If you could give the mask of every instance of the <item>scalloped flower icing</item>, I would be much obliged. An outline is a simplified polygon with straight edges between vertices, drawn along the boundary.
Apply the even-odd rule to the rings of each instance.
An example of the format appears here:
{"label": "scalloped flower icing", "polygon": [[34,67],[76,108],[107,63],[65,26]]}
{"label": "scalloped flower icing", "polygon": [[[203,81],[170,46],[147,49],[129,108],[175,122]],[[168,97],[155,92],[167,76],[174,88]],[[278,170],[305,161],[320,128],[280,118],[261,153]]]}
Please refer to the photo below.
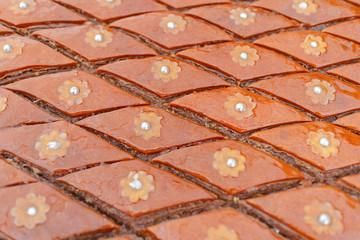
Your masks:
{"label": "scalloped flower icing", "polygon": [[327,132],[322,129],[320,129],[315,132],[311,131],[308,136],[307,143],[307,144],[311,146],[313,153],[318,154],[320,154],[322,157],[327,158],[331,156],[336,156],[338,152],[338,148],[340,145],[340,141],[335,138],[335,134],[332,132]]}
{"label": "scalloped flower icing", "polygon": [[184,31],[187,24],[186,20],[181,16],[176,15],[172,14],[170,14],[166,17],[164,17],[161,19],[160,26],[164,31],[164,32],[173,34],[174,35],[178,34],[180,32]]}
{"label": "scalloped flower icing", "polygon": [[144,112],[134,119],[135,131],[136,135],[138,136],[142,136],[145,140],[149,140],[151,138],[156,138],[161,136],[161,127],[162,129],[161,121],[163,118],[162,116],[158,116],[155,112]]}
{"label": "scalloped flower icing", "polygon": [[306,205],[304,208],[305,213],[304,220],[307,224],[311,226],[313,230],[318,234],[334,235],[342,233],[344,228],[342,221],[343,217],[340,211],[335,209],[331,203],[327,202],[321,202],[315,199],[310,205]]}
{"label": "scalloped flower icing", "polygon": [[154,74],[155,72],[155,78],[159,80],[160,79],[164,82],[169,82],[170,80],[174,80],[178,78],[178,73],[181,72],[181,69],[178,63],[177,62],[173,62],[167,59],[159,61],[154,62],[154,63],[151,70]]}
{"label": "scalloped flower icing", "polygon": [[39,152],[39,156],[41,159],[45,159],[54,160],[58,157],[64,157],[66,154],[67,149],[70,145],[70,141],[67,140],[67,135],[65,132],[59,133],[58,131],[54,130],[49,133],[50,134],[45,134],[41,135],[38,141],[35,145],[35,149]]}
{"label": "scalloped flower icing", "polygon": [[109,8],[113,8],[118,6],[121,5],[122,1],[123,0],[97,0],[97,1],[100,5],[100,6]]}
{"label": "scalloped flower icing", "polygon": [[310,34],[308,35],[307,35],[304,41],[300,44],[301,48],[303,48],[306,54],[310,55],[319,56],[327,51],[327,46],[328,46],[326,42],[324,42],[321,36],[315,36],[311,34]]}
{"label": "scalloped flower icing", "polygon": [[10,11],[11,9],[14,14],[21,14],[25,15],[35,10],[36,10],[37,3],[33,0],[16,0],[12,6],[10,6]]}
{"label": "scalloped flower icing", "polygon": [[46,198],[43,196],[37,196],[33,193],[29,193],[25,198],[18,198],[16,201],[16,206],[11,209],[10,214],[12,216],[15,218],[14,221],[15,225],[19,227],[23,226],[29,230],[34,229],[36,225],[44,223],[47,219],[46,214],[50,209],[50,206],[46,202]]}
{"label": "scalloped flower icing", "polygon": [[93,47],[101,47],[103,48],[113,41],[112,36],[113,38],[113,33],[107,30],[102,28],[98,29],[99,28],[94,28],[86,33],[85,41]]}
{"label": "scalloped flower icing", "polygon": [[88,82],[75,79],[76,80],[69,80],[65,81],[63,85],[58,88],[59,98],[62,102],[65,102],[68,106],[72,106],[75,104],[79,105],[83,103],[84,99],[88,97],[88,96],[91,91],[89,88],[89,86]]}
{"label": "scalloped flower icing", "polygon": [[241,65],[239,66],[245,66],[249,65],[250,66],[254,66],[257,60],[259,60],[259,55],[257,54],[257,50],[248,46],[236,46],[232,52],[231,50],[231,54],[233,61],[239,64]]}
{"label": "scalloped flower icing", "polygon": [[8,39],[8,40],[0,42],[0,59],[6,58],[10,59],[14,59],[17,55],[19,55],[23,52],[23,48],[25,45],[21,40],[17,39]]}
{"label": "scalloped flower icing", "polygon": [[5,97],[2,97],[0,94],[0,112],[6,111],[5,110],[7,106],[7,100],[9,100]]}
{"label": "scalloped flower icing", "polygon": [[335,89],[331,84],[324,80],[322,81],[318,79],[312,79],[312,81],[305,84],[306,88],[307,86],[306,95],[307,95],[311,97],[313,103],[325,105],[326,105],[332,101],[335,100],[335,94],[336,90]]}
{"label": "scalloped flower icing", "polygon": [[244,95],[240,93],[236,93],[234,96],[230,96],[226,99],[229,101],[225,102],[224,106],[227,111],[229,115],[234,117],[238,120],[242,120],[242,119],[251,117],[255,113],[252,111],[256,108],[256,103],[254,102],[250,96],[244,96]]}
{"label": "scalloped flower icing", "polygon": [[209,228],[207,234],[207,238],[204,240],[239,240],[239,239],[235,231],[236,230],[230,229],[226,226],[222,224],[215,228]]}
{"label": "scalloped flower icing", "polygon": [[244,8],[240,7],[239,8],[233,9],[229,12],[231,13],[230,18],[234,21],[236,25],[241,25],[248,26],[250,23],[255,22],[255,15],[257,15],[248,8]]}
{"label": "scalloped flower icing", "polygon": [[292,8],[296,10],[297,13],[302,14],[307,16],[313,13],[317,12],[317,9],[318,5],[313,2],[315,1],[311,0],[294,0],[293,3]]}
{"label": "scalloped flower icing", "polygon": [[239,150],[227,148],[226,146],[226,148],[222,148],[222,149],[215,152],[214,157],[215,161],[213,163],[213,167],[218,170],[219,174],[222,176],[227,177],[225,176],[238,177],[240,171],[246,170],[245,169],[245,165],[246,157],[241,154]]}
{"label": "scalloped flower icing", "polygon": [[138,171],[140,172],[131,171],[128,176],[128,177],[121,180],[120,184],[122,188],[121,194],[125,197],[128,197],[131,202],[134,203],[138,202],[140,199],[143,200],[147,200],[149,196],[149,193],[155,190],[154,183],[154,178],[152,175],[148,175],[145,171]]}

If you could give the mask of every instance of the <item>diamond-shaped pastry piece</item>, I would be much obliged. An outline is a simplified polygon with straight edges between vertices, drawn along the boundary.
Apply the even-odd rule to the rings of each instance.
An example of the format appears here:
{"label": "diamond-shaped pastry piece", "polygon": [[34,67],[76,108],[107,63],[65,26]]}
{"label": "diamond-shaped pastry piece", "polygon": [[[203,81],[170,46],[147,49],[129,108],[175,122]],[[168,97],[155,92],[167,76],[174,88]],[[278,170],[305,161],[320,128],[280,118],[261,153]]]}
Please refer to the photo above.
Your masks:
{"label": "diamond-shaped pastry piece", "polygon": [[0,128],[8,127],[13,126],[17,126],[23,124],[31,124],[51,122],[57,120],[57,118],[52,116],[29,101],[21,97],[16,94],[4,89],[0,88]]}
{"label": "diamond-shaped pastry piece", "polygon": [[[181,149],[156,157],[152,161],[162,163],[191,174],[206,182],[213,184],[222,189],[230,194],[236,194],[247,190],[256,187],[270,183],[302,179],[302,175],[299,171],[288,165],[283,163],[271,156],[242,143],[231,141],[219,141]],[[222,174],[223,172],[228,173],[233,170],[235,170],[236,177],[226,174]],[[235,169],[242,164],[244,167],[240,169]]]}
{"label": "diamond-shaped pastry piece", "polygon": [[262,45],[285,53],[314,67],[319,68],[325,67],[334,64],[345,62],[356,59],[360,57],[360,45],[338,37],[325,33],[308,30],[304,30],[302,31],[295,31],[285,32],[261,38],[255,41],[256,44]]}
{"label": "diamond-shaped pastry piece", "polygon": [[110,27],[119,28],[138,34],[163,47],[167,49],[173,49],[183,47],[191,46],[199,44],[214,43],[218,42],[231,41],[232,37],[224,32],[203,22],[197,20],[193,17],[182,15],[176,12],[155,12],[151,13],[148,13],[119,20],[111,24]]}
{"label": "diamond-shaped pastry piece", "polygon": [[[178,56],[198,62],[204,65],[227,74],[235,78],[239,81],[244,81],[261,77],[287,73],[300,72],[308,71],[297,63],[292,61],[273,51],[245,42],[232,42],[230,43],[226,43],[206,46],[204,47],[190,49],[182,51],[177,54]],[[254,59],[253,61],[246,65],[246,60]],[[254,54],[254,56],[250,56],[250,52]],[[244,62],[244,65],[239,63]]]}
{"label": "diamond-shaped pastry piece", "polygon": [[52,1],[46,0],[24,0],[26,1],[18,0],[2,0],[0,3],[0,9],[2,10],[0,13],[0,20],[7,23],[7,24],[12,25],[19,27],[26,27],[36,25],[41,25],[43,26],[50,23],[55,24],[63,24],[72,23],[76,24],[85,22],[87,19],[60,5]]}
{"label": "diamond-shaped pastry piece", "polygon": [[34,36],[55,42],[67,49],[79,55],[88,61],[92,62],[113,59],[121,57],[149,56],[156,55],[155,51],[143,44],[125,34],[103,26],[99,26],[84,25],[82,26],[68,27],[64,28],[48,29],[39,30],[33,33]]}
{"label": "diamond-shaped pastry piece", "polygon": [[274,14],[268,11],[258,8],[232,4],[225,4],[223,5],[215,5],[196,8],[191,9],[185,12],[185,14],[201,18],[225,29],[233,33],[242,38],[248,38],[273,31],[290,28],[298,26],[296,22],[289,19],[281,15]]}
{"label": "diamond-shaped pastry piece", "polygon": [[69,115],[74,116],[89,114],[104,110],[119,108],[130,106],[143,105],[147,104],[146,102],[116,87],[105,80],[89,73],[77,69],[76,71],[64,72],[26,79],[12,84],[6,85],[6,88],[22,92],[28,94],[46,102]]}
{"label": "diamond-shaped pastry piece", "polygon": [[106,162],[113,162],[133,158],[129,154],[115,147],[103,140],[99,137],[77,126],[68,123],[64,121],[59,121],[54,123],[26,126],[1,130],[0,148],[2,151],[9,152],[27,161],[52,174],[65,173],[71,170]]}
{"label": "diamond-shaped pastry piece", "polygon": [[348,184],[352,187],[356,188],[356,189],[360,190],[360,174],[356,174],[356,175],[347,176],[340,179],[344,182]]}
{"label": "diamond-shaped pastry piece", "polygon": [[[161,97],[166,97],[195,90],[202,89],[224,86],[230,86],[227,82],[216,76],[182,61],[167,57],[149,57],[151,58],[139,59],[133,59],[121,61],[103,66],[98,69],[97,72],[111,74],[139,85],[156,94]],[[140,68],[137,66],[143,66]]]}
{"label": "diamond-shaped pastry piece", "polygon": [[161,2],[174,8],[179,8],[192,7],[209,4],[222,3],[229,3],[232,1],[228,0],[184,0],[180,1],[176,0],[159,0],[159,2]]}
{"label": "diamond-shaped pastry piece", "polygon": [[20,184],[25,184],[33,182],[36,182],[36,179],[35,179],[29,175],[9,164],[5,159],[1,158],[0,159],[0,188]]}
{"label": "diamond-shaped pastry piece", "polygon": [[222,139],[221,135],[201,126],[179,117],[171,114],[159,108],[145,106],[143,107],[138,107],[126,108],[106,113],[101,114],[81,120],[77,124],[106,134],[123,143],[128,144],[142,152],[147,153],[156,152],[170,148],[182,146],[191,143],[213,139]]}
{"label": "diamond-shaped pastry piece", "polygon": [[324,32],[339,36],[340,37],[348,39],[355,42],[360,43],[358,36],[360,33],[360,19],[354,19],[356,20],[347,21],[328,27],[323,30],[323,32]]}
{"label": "diamond-shaped pastry piece", "polygon": [[309,111],[319,117],[326,117],[354,110],[360,108],[360,88],[342,81],[335,79],[319,73],[301,73],[264,80],[254,83],[250,87],[276,96],[281,99],[284,99]]}
{"label": "diamond-shaped pastry piece", "polygon": [[256,6],[280,13],[284,15],[297,20],[307,25],[312,26],[318,25],[324,23],[335,21],[358,16],[360,15],[360,10],[355,6],[344,1],[340,0],[270,0],[272,1],[264,0],[261,0],[253,2],[252,6]]}
{"label": "diamond-shaped pastry piece", "polygon": [[266,98],[243,89],[239,87],[230,87],[228,88],[212,90],[191,94],[174,100],[171,104],[173,106],[184,108],[195,112],[207,117],[239,132],[245,132],[286,123],[290,123],[306,121],[310,121],[309,117],[295,109],[271,99]]}
{"label": "diamond-shaped pastry piece", "polygon": [[[131,161],[121,162],[108,165],[100,166],[68,175],[59,179],[59,180],[88,193],[94,196],[127,214],[133,216],[138,216],[159,210],[164,208],[197,201],[202,200],[208,200],[215,199],[214,195],[194,184],[181,179],[173,175],[139,160],[133,160]],[[132,202],[130,197],[137,194],[142,194],[142,198]],[[141,172],[149,178],[136,178],[136,174],[138,174]],[[151,183],[146,179],[152,179]],[[131,173],[137,173],[132,176]]]}
{"label": "diamond-shaped pastry piece", "polygon": [[108,2],[105,0],[55,0],[55,1],[69,6],[85,13],[101,21],[108,21],[139,14],[142,13],[156,11],[166,10],[166,7],[162,6],[162,5],[151,0],[115,0],[112,2]]}
{"label": "diamond-shaped pastry piece", "polygon": [[61,54],[42,43],[28,38],[11,35],[4,37],[0,37],[0,77],[7,75],[11,75],[12,72],[17,72],[22,71],[24,72],[28,70],[37,71],[43,69],[49,69],[57,67],[57,68],[75,66],[77,62]]}
{"label": "diamond-shaped pastry piece", "polygon": [[154,234],[158,239],[163,240],[169,239],[176,240],[183,240],[206,239],[212,240],[221,239],[232,239],[230,240],[243,239],[261,240],[265,239],[270,240],[281,239],[260,223],[240,212],[230,208],[221,209],[207,212],[192,216],[168,221],[148,227],[147,230]]}
{"label": "diamond-shaped pastry piece", "polygon": [[86,234],[101,231],[111,231],[117,228],[115,224],[101,215],[87,208],[48,186],[42,183],[33,183],[31,184],[17,186],[9,188],[0,189],[0,201],[3,205],[0,209],[0,231],[12,239],[42,240],[49,239],[61,239],[70,238],[82,234]]}
{"label": "diamond-shaped pastry piece", "polygon": [[328,240],[332,239],[341,240],[357,239],[360,234],[357,222],[360,221],[360,202],[354,199],[348,195],[333,187],[329,186],[320,186],[318,187],[313,187],[300,189],[290,190],[283,192],[271,194],[263,197],[247,200],[250,204],[287,225],[302,234],[312,239],[324,239]]}
{"label": "diamond-shaped pastry piece", "polygon": [[360,84],[360,63],[354,63],[352,64],[344,65],[327,71],[327,72],[336,76],[338,76],[355,83]]}
{"label": "diamond-shaped pastry piece", "polygon": [[257,140],[271,145],[278,149],[289,153],[325,171],[345,168],[359,163],[359,159],[353,156],[360,156],[360,150],[359,146],[360,136],[344,129],[325,122],[311,122],[279,127],[255,133],[249,137],[252,139]]}
{"label": "diamond-shaped pastry piece", "polygon": [[340,126],[356,131],[360,132],[360,112],[359,112],[343,117],[342,117],[338,119],[334,122],[333,123]]}

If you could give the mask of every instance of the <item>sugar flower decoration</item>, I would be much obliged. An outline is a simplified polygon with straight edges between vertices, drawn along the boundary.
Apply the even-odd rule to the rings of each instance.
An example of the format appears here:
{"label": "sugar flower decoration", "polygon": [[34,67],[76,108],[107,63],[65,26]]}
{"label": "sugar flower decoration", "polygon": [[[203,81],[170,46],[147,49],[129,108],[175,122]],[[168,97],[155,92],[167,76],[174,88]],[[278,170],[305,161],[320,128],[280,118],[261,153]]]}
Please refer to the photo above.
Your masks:
{"label": "sugar flower decoration", "polygon": [[14,4],[10,6],[10,11],[11,9],[14,14],[21,14],[25,15],[35,10],[37,5],[35,1],[33,0],[17,0],[12,2],[14,2]]}
{"label": "sugar flower decoration", "polygon": [[234,117],[238,120],[242,120],[242,119],[251,117],[255,113],[252,111],[256,108],[256,103],[254,102],[250,96],[245,96],[240,93],[236,93],[234,96],[230,96],[226,99],[229,101],[225,102],[224,106],[227,111],[229,115]]}
{"label": "sugar flower decoration", "polygon": [[67,149],[70,145],[70,141],[67,140],[67,134],[63,132],[61,133],[55,130],[54,130],[49,133],[50,134],[45,134],[41,135],[39,139],[36,143],[35,148],[39,153],[39,157],[42,159],[47,159],[54,160],[58,157],[64,157],[66,153]]}
{"label": "sugar flower decoration", "polygon": [[313,153],[318,154],[320,154],[322,157],[327,158],[331,156],[336,156],[339,150],[338,149],[340,142],[335,138],[335,134],[331,132],[327,132],[322,129],[320,129],[315,132],[311,131],[307,140],[307,144],[312,148]]}
{"label": "sugar flower decoration", "polygon": [[161,127],[162,129],[161,121],[163,118],[162,116],[158,116],[155,112],[144,112],[134,119],[135,131],[136,135],[138,136],[142,136],[145,140],[149,140],[151,138],[155,138],[160,137],[161,133]]}
{"label": "sugar flower decoration", "polygon": [[313,103],[325,105],[334,100],[335,100],[335,94],[336,90],[335,89],[331,84],[324,80],[322,81],[318,79],[314,79],[310,82],[306,83],[307,90],[306,91],[306,95],[310,96],[312,100]]}
{"label": "sugar flower decoration", "polygon": [[131,171],[128,176],[128,177],[121,180],[120,184],[122,188],[121,194],[125,197],[129,197],[129,198],[132,203],[136,203],[137,202],[141,199],[142,200],[147,200],[149,196],[149,193],[155,190],[154,183],[154,179],[152,175],[148,175],[145,171],[138,171],[140,172]]}
{"label": "sugar flower decoration", "polygon": [[5,58],[9,59],[13,59],[18,55],[19,55],[23,52],[23,48],[25,45],[21,40],[17,39],[10,39],[0,42],[0,59],[4,59]]}
{"label": "sugar flower decoration", "polygon": [[238,177],[240,171],[243,171],[245,168],[245,163],[246,157],[241,154],[239,150],[227,148],[226,146],[226,148],[222,148],[222,149],[215,152],[214,157],[215,161],[213,163],[213,167],[218,170],[221,176],[225,176]]}
{"label": "sugar flower decoration", "polygon": [[44,223],[47,219],[46,214],[50,209],[50,206],[46,202],[46,198],[42,196],[37,196],[33,193],[29,193],[25,198],[18,198],[16,201],[16,206],[10,210],[10,215],[14,217],[14,221],[15,225],[19,227],[23,226],[29,230],[34,229],[36,225]]}
{"label": "sugar flower decoration", "polygon": [[61,101],[65,102],[68,106],[72,106],[75,104],[79,105],[83,103],[84,99],[88,97],[88,96],[91,91],[87,82],[75,79],[76,80],[69,80],[65,81],[63,85],[58,88],[59,98]]}
{"label": "sugar flower decoration", "polygon": [[239,239],[235,231],[236,230],[230,229],[226,226],[221,224],[216,228],[210,228],[208,229],[207,238],[204,240],[239,240]]}
{"label": "sugar flower decoration", "polygon": [[297,13],[302,14],[307,16],[318,11],[317,10],[318,5],[314,3],[314,0],[294,0],[293,3],[292,8],[296,10]]}
{"label": "sugar flower decoration", "polygon": [[327,202],[321,202],[315,199],[311,204],[304,207],[305,214],[304,219],[307,224],[310,225],[313,230],[318,234],[334,235],[342,233],[344,228],[342,221],[343,217],[340,211],[335,209],[331,203]]}
{"label": "sugar flower decoration", "polygon": [[121,5],[122,1],[123,0],[97,0],[98,3],[99,1],[100,6],[109,8],[113,8],[118,6]]}
{"label": "sugar flower decoration", "polygon": [[230,16],[231,19],[233,19],[236,25],[242,25],[246,26],[253,22],[255,22],[255,15],[257,15],[248,8],[244,8],[240,7],[230,11],[231,15]]}
{"label": "sugar flower decoration", "polygon": [[181,70],[181,69],[177,62],[173,61],[173,62],[167,59],[163,60],[154,62],[154,63],[151,70],[155,75],[156,80],[157,79],[161,79],[164,82],[169,82],[170,80],[174,80],[178,78],[178,74]]}
{"label": "sugar flower decoration", "polygon": [[231,54],[233,61],[239,64],[241,65],[239,66],[247,66],[247,65],[251,66],[255,65],[256,61],[259,60],[259,55],[257,54],[257,50],[248,46],[244,45],[246,46],[237,46],[232,52],[231,50]]}
{"label": "sugar flower decoration", "polygon": [[108,30],[101,28],[94,28],[86,33],[85,41],[93,47],[101,47],[103,48],[113,41],[112,36],[113,38],[113,33]]}
{"label": "sugar flower decoration", "polygon": [[7,105],[7,98],[6,97],[2,97],[0,94],[0,112],[2,112],[6,109]]}
{"label": "sugar flower decoration", "polygon": [[160,26],[164,31],[164,32],[173,34],[174,35],[178,34],[180,32],[184,31],[187,24],[186,20],[181,16],[176,15],[172,14],[170,14],[166,17],[164,17],[161,19]]}
{"label": "sugar flower decoration", "polygon": [[300,44],[301,48],[303,48],[306,54],[317,56],[319,56],[327,51],[327,46],[328,46],[326,42],[324,42],[321,36],[315,36],[311,34],[310,34],[308,35],[307,35],[304,41]]}

